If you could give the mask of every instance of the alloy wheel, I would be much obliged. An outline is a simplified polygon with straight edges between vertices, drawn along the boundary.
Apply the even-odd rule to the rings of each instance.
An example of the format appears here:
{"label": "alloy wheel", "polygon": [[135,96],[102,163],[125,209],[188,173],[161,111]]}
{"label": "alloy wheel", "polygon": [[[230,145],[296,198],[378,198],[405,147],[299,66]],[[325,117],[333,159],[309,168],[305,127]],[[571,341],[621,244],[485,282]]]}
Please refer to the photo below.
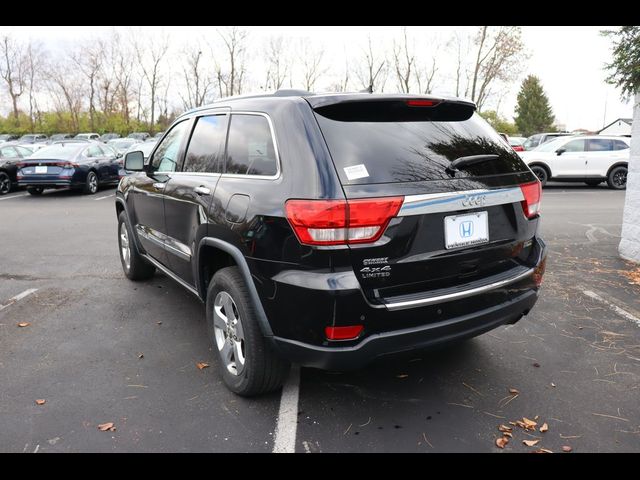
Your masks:
{"label": "alloy wheel", "polygon": [[245,356],[244,333],[241,321],[237,307],[232,297],[226,291],[221,291],[216,296],[214,303],[213,320],[216,344],[225,367],[232,374],[237,376],[241,374],[245,367]]}
{"label": "alloy wheel", "polygon": [[130,246],[128,236],[128,232],[125,223],[120,223],[120,230],[119,234],[120,236],[120,240],[121,256],[126,267],[127,271],[130,270],[131,256]]}

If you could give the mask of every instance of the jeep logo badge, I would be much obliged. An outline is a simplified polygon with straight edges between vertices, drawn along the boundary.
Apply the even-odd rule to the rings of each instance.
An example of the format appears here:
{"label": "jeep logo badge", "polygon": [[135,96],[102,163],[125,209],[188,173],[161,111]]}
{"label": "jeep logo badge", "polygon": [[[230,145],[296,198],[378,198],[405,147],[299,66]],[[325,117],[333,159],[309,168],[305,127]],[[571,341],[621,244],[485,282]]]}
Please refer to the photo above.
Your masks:
{"label": "jeep logo badge", "polygon": [[462,201],[462,205],[465,207],[481,207],[485,205],[486,197],[485,195],[466,195]]}

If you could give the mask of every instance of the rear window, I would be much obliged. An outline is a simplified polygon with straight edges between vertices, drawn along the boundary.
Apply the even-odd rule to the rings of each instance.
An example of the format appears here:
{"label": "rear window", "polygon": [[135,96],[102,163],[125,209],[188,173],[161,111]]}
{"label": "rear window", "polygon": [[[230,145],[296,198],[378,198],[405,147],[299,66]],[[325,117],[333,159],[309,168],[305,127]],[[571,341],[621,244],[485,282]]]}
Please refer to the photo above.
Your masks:
{"label": "rear window", "polygon": [[445,169],[454,160],[460,157],[484,154],[499,154],[497,159],[464,167],[454,175],[458,178],[505,174],[526,171],[527,167],[513,150],[506,144],[489,124],[476,114],[464,116],[461,121],[449,116],[440,121],[422,120],[417,122],[412,111],[409,122],[397,117],[389,121],[362,121],[361,117],[351,122],[352,117],[324,116],[321,111],[316,110],[316,116],[341,180],[343,184],[365,184],[427,181],[453,178]]}
{"label": "rear window", "polygon": [[55,144],[41,149],[34,153],[30,158],[35,159],[41,158],[46,159],[53,159],[68,160],[73,158],[80,150],[86,146],[86,144]]}

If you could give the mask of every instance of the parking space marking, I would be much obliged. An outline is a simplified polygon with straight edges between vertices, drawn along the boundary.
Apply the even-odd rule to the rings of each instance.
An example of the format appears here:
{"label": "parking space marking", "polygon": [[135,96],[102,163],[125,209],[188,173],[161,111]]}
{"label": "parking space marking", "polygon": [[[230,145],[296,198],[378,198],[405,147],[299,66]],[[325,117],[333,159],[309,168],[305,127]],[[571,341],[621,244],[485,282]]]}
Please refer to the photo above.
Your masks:
{"label": "parking space marking", "polygon": [[298,365],[293,365],[288,378],[283,387],[282,392],[279,412],[276,425],[273,453],[295,453],[298,415],[298,408],[300,377],[300,369]]}
{"label": "parking space marking", "polygon": [[15,198],[26,196],[29,194],[27,193],[21,193],[23,194],[19,194],[7,196],[0,198],[0,201],[7,200],[9,200]]}
{"label": "parking space marking", "polygon": [[35,288],[32,288],[27,290],[26,290],[15,296],[9,299],[7,303],[3,305],[0,305],[0,311],[1,311],[10,306],[14,304],[24,298],[34,293],[39,289]]}
{"label": "parking space marking", "polygon": [[103,199],[109,198],[115,196],[115,194],[109,194],[111,195],[102,196],[104,197],[94,198],[94,201],[105,200]]}
{"label": "parking space marking", "polygon": [[587,290],[583,290],[583,293],[587,296],[606,305],[607,306],[616,313],[625,318],[633,322],[640,327],[640,319],[623,309],[614,304],[611,303],[603,298],[599,295],[591,291]]}

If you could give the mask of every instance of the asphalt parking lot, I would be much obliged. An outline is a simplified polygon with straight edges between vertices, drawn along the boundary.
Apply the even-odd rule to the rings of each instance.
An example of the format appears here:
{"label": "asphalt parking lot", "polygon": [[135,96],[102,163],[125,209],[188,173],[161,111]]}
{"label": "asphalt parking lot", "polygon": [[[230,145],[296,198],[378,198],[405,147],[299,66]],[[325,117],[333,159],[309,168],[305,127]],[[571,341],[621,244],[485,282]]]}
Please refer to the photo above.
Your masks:
{"label": "asphalt parking lot", "polygon": [[[113,189],[105,189],[90,197],[66,191],[51,191],[38,198],[18,191],[0,199],[0,452],[140,451],[269,452],[275,449],[302,452],[456,452],[531,451],[541,447],[559,453],[564,445],[576,452],[640,452],[640,270],[617,257],[624,193],[578,185],[551,185],[544,190],[542,232],[551,250],[542,295],[534,312],[515,325],[500,328],[475,339],[441,350],[386,358],[361,371],[345,373],[301,369],[298,390],[295,375],[287,391],[247,401],[226,391],[214,368],[197,369],[196,362],[217,362],[207,340],[203,306],[173,281],[158,273],[152,281],[134,284],[124,278],[118,257]],[[524,418],[549,426],[545,433],[513,427],[513,438],[503,451],[495,446],[499,425]],[[98,424],[114,422],[115,431],[99,431]],[[523,445],[522,440],[540,440],[534,447]]]}

